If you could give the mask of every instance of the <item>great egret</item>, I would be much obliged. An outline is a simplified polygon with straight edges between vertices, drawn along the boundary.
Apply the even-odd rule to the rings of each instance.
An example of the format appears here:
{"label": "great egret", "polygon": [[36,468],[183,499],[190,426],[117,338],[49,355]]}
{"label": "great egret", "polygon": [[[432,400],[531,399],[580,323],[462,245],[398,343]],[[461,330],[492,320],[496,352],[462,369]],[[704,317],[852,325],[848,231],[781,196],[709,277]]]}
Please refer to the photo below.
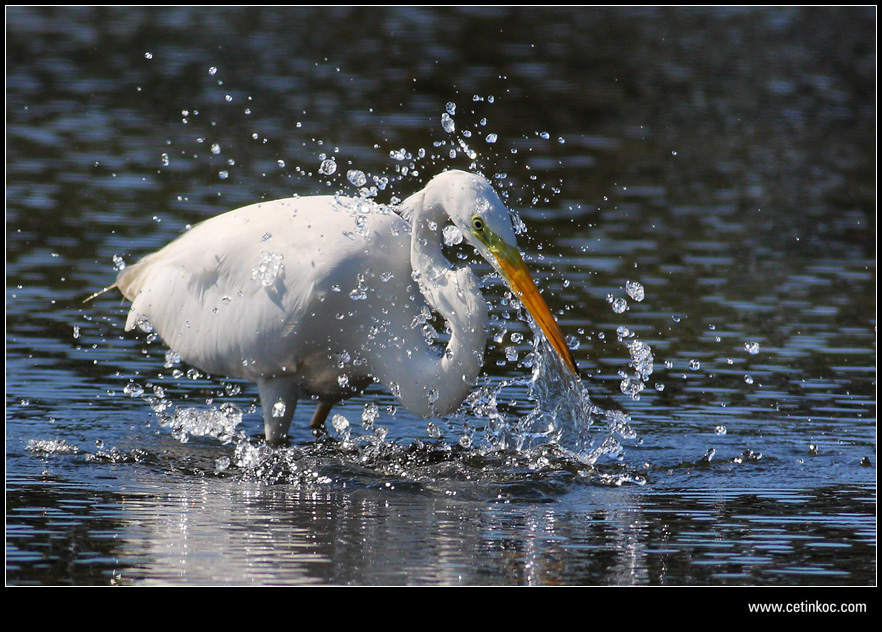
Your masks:
{"label": "great egret", "polygon": [[[446,171],[393,210],[368,200],[334,196],[298,197],[254,204],[202,222],[162,249],[119,272],[115,285],[132,304],[125,328],[153,329],[184,361],[207,372],[257,382],[268,443],[285,441],[298,400],[307,396],[319,403],[310,426],[322,427],[333,404],[359,392],[375,381],[384,384],[408,410],[422,417],[442,416],[456,410],[473,386],[481,368],[486,341],[487,307],[476,276],[469,267],[454,267],[442,254],[442,232],[448,219],[506,281],[571,371],[578,373],[559,326],[538,291],[516,247],[510,213],[485,177],[461,171]],[[451,337],[440,352],[427,334],[433,310],[447,321]]]}

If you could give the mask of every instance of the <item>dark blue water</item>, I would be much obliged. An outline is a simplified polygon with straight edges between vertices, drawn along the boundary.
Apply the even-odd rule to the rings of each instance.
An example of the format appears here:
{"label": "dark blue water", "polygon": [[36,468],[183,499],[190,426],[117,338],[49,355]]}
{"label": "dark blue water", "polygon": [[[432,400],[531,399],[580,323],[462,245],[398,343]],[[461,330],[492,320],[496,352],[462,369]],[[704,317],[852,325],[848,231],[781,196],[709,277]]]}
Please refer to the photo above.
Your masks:
{"label": "dark blue water", "polygon": [[[364,9],[7,9],[6,574],[8,584],[379,584],[867,586],[876,582],[876,326],[875,9]],[[627,416],[633,432],[592,462],[575,457],[570,437],[519,451],[506,434],[538,407],[527,388],[535,362],[532,332],[492,279],[484,291],[494,305],[485,371],[470,405],[446,420],[417,420],[379,386],[335,409],[350,425],[317,440],[307,429],[311,409],[299,408],[289,449],[266,449],[255,386],[169,362],[161,339],[123,331],[127,306],[112,292],[84,305],[82,299],[114,282],[116,256],[131,264],[202,219],[261,199],[347,191],[349,169],[368,173],[382,203],[407,196],[444,168],[472,169],[488,175],[528,229],[519,242],[573,348],[592,402]],[[201,436],[173,423],[233,404],[244,413],[229,436]],[[627,345],[638,340],[651,346],[653,372],[639,377]],[[610,436],[604,417],[592,425],[590,453]],[[455,104],[453,134],[441,127],[448,104]],[[643,301],[627,294],[628,281],[643,284]],[[338,168],[330,177],[318,170],[330,158]]]}

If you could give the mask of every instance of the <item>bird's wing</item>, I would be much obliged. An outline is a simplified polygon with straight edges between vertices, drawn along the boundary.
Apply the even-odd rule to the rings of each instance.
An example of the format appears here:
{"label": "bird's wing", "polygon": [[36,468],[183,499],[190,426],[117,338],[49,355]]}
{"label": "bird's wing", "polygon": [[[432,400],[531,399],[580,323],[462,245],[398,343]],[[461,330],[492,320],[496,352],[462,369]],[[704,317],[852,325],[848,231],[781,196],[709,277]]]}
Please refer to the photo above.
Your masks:
{"label": "bird's wing", "polygon": [[286,351],[278,344],[287,322],[302,315],[313,295],[315,277],[308,274],[309,264],[302,261],[304,252],[309,252],[308,243],[299,248],[290,242],[304,239],[303,227],[297,225],[297,215],[282,200],[246,208],[219,216],[198,225],[163,249],[126,268],[118,275],[117,286],[132,303],[126,326],[127,331],[136,327],[156,331],[185,361],[212,373],[251,378],[264,372],[265,366],[284,367]]}

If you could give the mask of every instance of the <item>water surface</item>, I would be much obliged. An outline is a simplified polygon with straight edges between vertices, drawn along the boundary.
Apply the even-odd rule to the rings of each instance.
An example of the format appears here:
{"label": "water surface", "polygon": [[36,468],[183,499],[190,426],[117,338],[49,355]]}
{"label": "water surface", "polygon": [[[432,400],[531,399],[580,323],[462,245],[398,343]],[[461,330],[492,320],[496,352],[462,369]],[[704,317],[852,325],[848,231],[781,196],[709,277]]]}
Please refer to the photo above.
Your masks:
{"label": "water surface", "polygon": [[[9,584],[243,584],[760,585],[765,586],[874,585],[876,576],[876,430],[875,9],[220,9],[9,8],[7,14],[6,573]],[[604,417],[597,417],[582,452],[571,435],[521,448],[509,432],[538,408],[528,388],[536,361],[531,330],[492,277],[484,289],[494,308],[484,375],[471,401],[455,416],[429,423],[411,415],[377,387],[335,409],[349,424],[317,441],[308,431],[309,406],[299,407],[289,449],[267,451],[254,386],[167,361],[167,346],[145,333],[123,333],[127,305],[110,292],[85,305],[82,299],[113,282],[120,259],[131,264],[202,219],[258,200],[342,191],[357,194],[346,173],[364,171],[382,204],[403,198],[445,167],[478,170],[490,177],[528,230],[518,238],[539,284],[568,336],[594,405],[627,416],[631,430],[594,461],[580,459],[611,436]],[[167,421],[174,413],[203,415],[227,405],[243,412],[220,436],[199,436]],[[638,340],[651,348],[652,373],[640,373],[630,351]],[[645,289],[639,302],[626,289],[633,280]]]}

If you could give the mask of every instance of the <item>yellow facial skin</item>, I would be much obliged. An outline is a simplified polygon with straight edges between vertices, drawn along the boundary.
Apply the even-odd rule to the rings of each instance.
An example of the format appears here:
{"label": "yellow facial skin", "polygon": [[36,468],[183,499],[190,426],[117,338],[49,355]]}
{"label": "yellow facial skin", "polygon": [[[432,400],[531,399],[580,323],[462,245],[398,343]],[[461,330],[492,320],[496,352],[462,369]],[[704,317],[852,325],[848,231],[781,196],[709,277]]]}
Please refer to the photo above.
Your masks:
{"label": "yellow facial skin", "polygon": [[537,288],[517,249],[507,244],[488,228],[480,215],[474,215],[470,221],[472,234],[490,250],[505,281],[528,310],[545,335],[547,339],[574,375],[578,376],[578,370],[571,353],[565,342],[564,336],[553,315]]}

